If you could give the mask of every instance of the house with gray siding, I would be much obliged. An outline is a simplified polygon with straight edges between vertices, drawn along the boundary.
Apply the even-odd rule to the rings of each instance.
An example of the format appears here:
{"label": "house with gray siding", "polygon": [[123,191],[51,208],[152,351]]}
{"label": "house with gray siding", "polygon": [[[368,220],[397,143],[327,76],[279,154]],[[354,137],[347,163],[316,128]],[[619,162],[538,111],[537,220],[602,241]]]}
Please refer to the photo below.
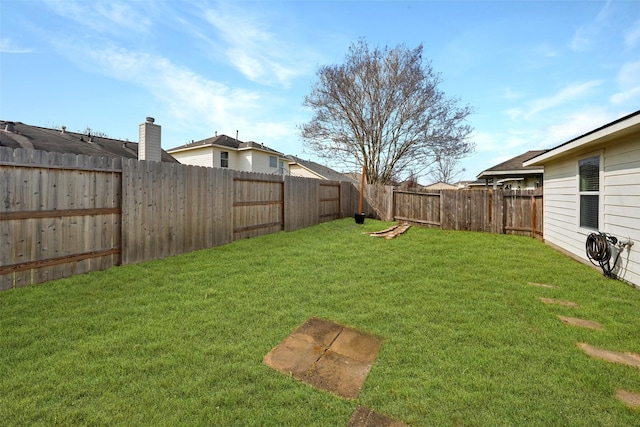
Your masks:
{"label": "house with gray siding", "polygon": [[527,190],[536,189],[542,186],[544,170],[542,166],[524,166],[524,162],[547,151],[545,150],[534,150],[528,151],[483,171],[477,175],[477,180],[484,180],[485,186],[495,189],[501,188],[507,190],[513,190],[520,189]]}
{"label": "house with gray siding", "polygon": [[639,110],[569,141],[524,162],[525,167],[544,167],[544,237],[546,243],[581,261],[588,261],[585,246],[588,235],[594,232],[605,232],[623,241],[631,240],[634,244],[621,250],[619,259],[613,271],[616,276],[640,288],[640,114]]}

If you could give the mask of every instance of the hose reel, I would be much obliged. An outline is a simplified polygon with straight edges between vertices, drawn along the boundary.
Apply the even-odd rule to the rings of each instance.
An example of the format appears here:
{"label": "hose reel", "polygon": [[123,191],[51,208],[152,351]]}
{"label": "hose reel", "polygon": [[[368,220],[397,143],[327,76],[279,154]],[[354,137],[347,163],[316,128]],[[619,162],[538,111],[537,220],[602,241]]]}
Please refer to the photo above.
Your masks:
{"label": "hose reel", "polygon": [[[598,232],[589,234],[586,241],[586,254],[591,263],[600,267],[603,271],[604,276],[611,278],[617,278],[613,272],[622,251],[626,247],[634,244],[630,239],[626,241],[621,241],[614,236],[603,232]],[[613,247],[617,248],[615,258],[612,264],[610,263]]]}

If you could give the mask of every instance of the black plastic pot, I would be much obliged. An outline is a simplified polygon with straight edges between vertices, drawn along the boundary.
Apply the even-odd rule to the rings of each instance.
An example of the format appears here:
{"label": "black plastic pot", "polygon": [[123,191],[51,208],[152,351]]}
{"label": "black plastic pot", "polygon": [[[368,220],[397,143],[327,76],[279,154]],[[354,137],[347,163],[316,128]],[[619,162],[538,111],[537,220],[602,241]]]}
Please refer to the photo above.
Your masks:
{"label": "black plastic pot", "polygon": [[355,213],[354,215],[356,224],[364,224],[365,216],[365,214],[363,213]]}

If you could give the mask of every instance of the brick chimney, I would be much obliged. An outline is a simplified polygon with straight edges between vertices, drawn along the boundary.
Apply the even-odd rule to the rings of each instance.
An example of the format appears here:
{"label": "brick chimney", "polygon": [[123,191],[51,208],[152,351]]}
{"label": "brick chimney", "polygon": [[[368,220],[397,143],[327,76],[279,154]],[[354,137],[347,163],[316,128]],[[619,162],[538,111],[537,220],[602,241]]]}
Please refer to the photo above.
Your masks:
{"label": "brick chimney", "polygon": [[138,158],[140,160],[146,160],[159,162],[161,159],[161,126],[154,124],[155,119],[152,117],[147,117],[145,123],[139,124],[139,135]]}

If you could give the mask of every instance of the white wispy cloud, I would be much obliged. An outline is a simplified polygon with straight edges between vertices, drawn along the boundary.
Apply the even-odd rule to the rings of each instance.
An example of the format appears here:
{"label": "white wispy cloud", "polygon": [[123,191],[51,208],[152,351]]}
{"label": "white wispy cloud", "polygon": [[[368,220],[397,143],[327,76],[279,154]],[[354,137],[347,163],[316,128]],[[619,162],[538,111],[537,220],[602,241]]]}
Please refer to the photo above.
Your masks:
{"label": "white wispy cloud", "polygon": [[284,125],[262,119],[265,115],[263,108],[269,103],[259,92],[242,89],[236,89],[222,83],[214,81],[192,71],[186,67],[175,64],[166,58],[161,56],[142,52],[131,51],[117,46],[109,45],[98,48],[75,44],[73,48],[69,48],[70,43],[59,41],[59,48],[70,59],[85,68],[89,67],[109,77],[136,85],[147,91],[171,121],[191,130],[196,134],[200,131],[206,132],[209,137],[215,129],[231,134],[237,129],[252,129],[252,135],[244,135],[249,139],[260,139],[260,131],[273,138],[289,132]]}
{"label": "white wispy cloud", "polygon": [[21,54],[28,53],[32,53],[34,49],[24,48],[16,44],[12,39],[8,38],[0,38],[0,52],[3,53]]}
{"label": "white wispy cloud", "polygon": [[514,100],[521,99],[524,95],[521,93],[513,90],[509,87],[505,87],[502,91],[500,95],[501,98],[508,100]]}
{"label": "white wispy cloud", "polygon": [[[71,0],[64,1],[46,0],[46,3],[50,10],[59,16],[72,21],[88,30],[92,33],[107,33],[115,35],[124,35],[123,31],[139,34],[147,31],[152,23],[151,19],[141,10],[134,7],[135,3],[116,1],[93,1],[89,2],[85,1]],[[154,6],[150,3],[142,2],[143,5]],[[149,6],[146,10],[153,10]]]}
{"label": "white wispy cloud", "polygon": [[549,96],[536,99],[525,103],[524,107],[514,108],[504,111],[512,120],[519,119],[530,119],[534,116],[542,112],[558,107],[560,107],[590,94],[592,90],[603,83],[599,80],[587,81],[589,82],[571,84],[565,87],[558,92]]}
{"label": "white wispy cloud", "polygon": [[557,118],[555,123],[545,129],[543,133],[544,139],[553,145],[563,143],[603,125],[612,121],[620,116],[606,107],[587,108],[570,113]]}
{"label": "white wispy cloud", "polygon": [[628,48],[633,48],[637,46],[640,41],[640,19],[638,19],[631,28],[626,31],[625,38],[625,43]]}
{"label": "white wispy cloud", "polygon": [[610,102],[615,105],[622,106],[627,105],[632,106],[640,104],[640,61],[629,63],[623,65],[618,73],[617,80],[619,91],[610,97]]}
{"label": "white wispy cloud", "polygon": [[622,87],[634,87],[640,84],[640,60],[635,62],[627,63],[622,66],[618,74],[617,78],[618,84]]}
{"label": "white wispy cloud", "polygon": [[577,51],[585,51],[591,49],[593,45],[599,38],[607,23],[610,13],[610,8],[611,0],[608,0],[593,20],[582,25],[575,31],[573,38],[570,44],[570,49]]}
{"label": "white wispy cloud", "polygon": [[248,79],[255,82],[267,85],[277,85],[289,87],[291,80],[297,76],[307,72],[309,62],[302,55],[301,49],[297,49],[292,41],[285,39],[270,28],[264,17],[254,16],[245,9],[236,9],[228,5],[220,5],[216,8],[207,8],[204,12],[204,17],[211,26],[215,28],[219,36],[224,43],[213,42],[223,53],[228,61]]}

